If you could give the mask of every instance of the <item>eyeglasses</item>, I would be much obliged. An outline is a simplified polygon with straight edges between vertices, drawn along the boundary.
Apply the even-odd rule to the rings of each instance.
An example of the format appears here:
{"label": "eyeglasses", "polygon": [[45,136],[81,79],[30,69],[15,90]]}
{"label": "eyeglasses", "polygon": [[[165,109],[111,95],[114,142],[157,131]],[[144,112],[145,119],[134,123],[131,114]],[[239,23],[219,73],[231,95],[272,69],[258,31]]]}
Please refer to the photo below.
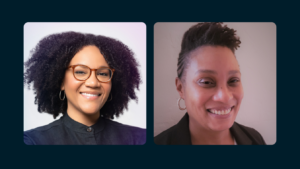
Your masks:
{"label": "eyeglasses", "polygon": [[90,76],[92,71],[95,71],[96,78],[101,82],[108,82],[112,79],[113,73],[115,70],[111,68],[107,67],[102,67],[98,69],[92,69],[87,66],[83,65],[73,65],[68,67],[73,69],[73,72],[74,78],[80,81],[84,81],[88,79]]}

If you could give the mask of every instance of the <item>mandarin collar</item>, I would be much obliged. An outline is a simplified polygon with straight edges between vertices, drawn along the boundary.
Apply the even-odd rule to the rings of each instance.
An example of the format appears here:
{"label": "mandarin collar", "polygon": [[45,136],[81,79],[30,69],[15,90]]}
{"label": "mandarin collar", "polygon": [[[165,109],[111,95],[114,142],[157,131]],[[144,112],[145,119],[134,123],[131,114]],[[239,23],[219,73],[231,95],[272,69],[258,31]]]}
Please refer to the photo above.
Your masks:
{"label": "mandarin collar", "polygon": [[91,126],[87,126],[74,120],[66,113],[65,112],[62,118],[61,118],[64,125],[70,129],[77,132],[82,133],[96,133],[100,132],[104,129],[105,125],[105,120],[100,116],[96,123],[95,124]]}

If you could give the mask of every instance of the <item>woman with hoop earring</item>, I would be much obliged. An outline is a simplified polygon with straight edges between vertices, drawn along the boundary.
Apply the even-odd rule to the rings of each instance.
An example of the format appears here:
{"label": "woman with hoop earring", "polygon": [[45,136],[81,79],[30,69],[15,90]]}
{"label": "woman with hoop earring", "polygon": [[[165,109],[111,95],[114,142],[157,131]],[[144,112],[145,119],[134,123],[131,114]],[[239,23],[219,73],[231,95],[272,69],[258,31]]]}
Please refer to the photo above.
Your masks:
{"label": "woman with hoop earring", "polygon": [[235,51],[241,43],[240,39],[235,34],[235,30],[229,28],[221,23],[200,23],[191,27],[183,36],[177,67],[176,88],[180,96],[177,102],[178,108],[187,112],[183,118],[175,125],[159,134],[154,138],[154,142],[159,145],[252,145],[256,144],[265,145],[265,141],[257,131],[249,127],[244,126],[235,122],[244,94],[241,79],[241,72],[235,55]]}

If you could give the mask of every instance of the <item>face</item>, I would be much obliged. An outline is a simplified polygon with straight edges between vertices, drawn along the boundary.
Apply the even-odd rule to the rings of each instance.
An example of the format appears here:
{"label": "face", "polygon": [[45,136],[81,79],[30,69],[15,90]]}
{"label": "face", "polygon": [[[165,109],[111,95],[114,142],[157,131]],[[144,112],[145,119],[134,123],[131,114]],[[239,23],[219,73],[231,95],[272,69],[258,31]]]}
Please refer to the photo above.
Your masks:
{"label": "face", "polygon": [[[91,115],[99,113],[101,109],[107,100],[109,96],[111,89],[111,85],[112,87],[111,81],[106,83],[100,82],[96,79],[95,71],[92,71],[90,76],[87,80],[83,81],[79,81],[74,78],[73,73],[73,69],[69,68],[65,73],[65,77],[62,85],[61,90],[65,90],[66,95],[68,102],[68,110],[67,108],[68,113],[82,113],[87,115]],[[97,69],[103,67],[109,67],[103,56],[100,51],[96,46],[86,46],[76,54],[71,61],[69,65],[85,65],[92,69]]]}
{"label": "face", "polygon": [[177,89],[181,97],[185,100],[185,104],[190,118],[190,122],[206,130],[215,131],[221,131],[229,129],[233,124],[238,112],[243,96],[243,90],[241,80],[241,75],[238,63],[232,51],[228,48],[219,46],[215,47],[211,46],[203,46],[191,52],[189,60],[182,81],[177,78],[176,83]]}

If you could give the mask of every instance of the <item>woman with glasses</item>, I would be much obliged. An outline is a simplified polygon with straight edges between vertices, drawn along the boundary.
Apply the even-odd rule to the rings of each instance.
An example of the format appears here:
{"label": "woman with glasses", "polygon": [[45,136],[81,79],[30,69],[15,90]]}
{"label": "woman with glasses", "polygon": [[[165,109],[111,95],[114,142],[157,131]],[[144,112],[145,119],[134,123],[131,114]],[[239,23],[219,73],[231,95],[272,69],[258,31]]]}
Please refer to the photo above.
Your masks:
{"label": "woman with glasses", "polygon": [[55,118],[61,113],[64,115],[61,118],[47,125],[33,129],[24,132],[24,143],[30,145],[127,145],[144,144],[146,140],[146,131],[143,129],[122,124],[111,120],[115,117],[118,117],[127,106],[130,99],[137,100],[135,89],[138,89],[141,81],[139,73],[137,69],[138,65],[131,50],[124,44],[114,39],[103,36],[97,36],[90,34],[84,34],[73,32],[64,32],[66,33],[54,34],[46,37],[39,42],[32,52],[31,58],[25,63],[26,71],[24,75],[24,80],[25,84],[33,83],[36,96],[35,101],[38,105],[38,112],[46,112],[50,114]]}

